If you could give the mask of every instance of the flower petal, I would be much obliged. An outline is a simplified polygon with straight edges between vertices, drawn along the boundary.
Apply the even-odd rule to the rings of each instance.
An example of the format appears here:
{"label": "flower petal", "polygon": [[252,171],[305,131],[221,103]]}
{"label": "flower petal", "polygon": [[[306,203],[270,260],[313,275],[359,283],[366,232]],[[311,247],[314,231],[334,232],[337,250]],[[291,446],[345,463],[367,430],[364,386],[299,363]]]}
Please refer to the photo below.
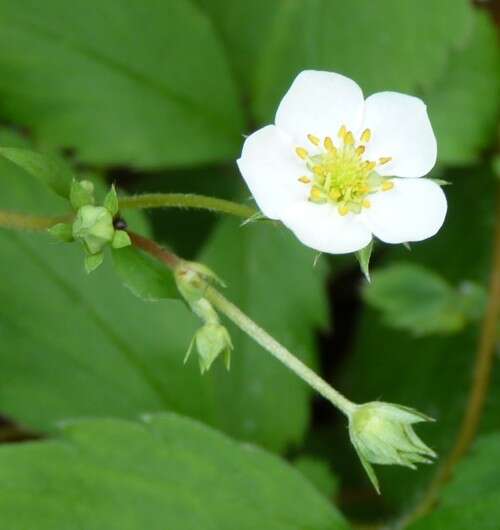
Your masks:
{"label": "flower petal", "polygon": [[301,242],[310,247],[321,252],[339,254],[354,252],[364,247],[371,241],[372,237],[370,232],[365,225],[356,218],[356,214],[349,214],[341,217],[334,205],[326,204],[321,205],[306,201],[300,201],[293,204],[285,213],[282,218],[283,223],[291,230]]}
{"label": "flower petal", "polygon": [[391,190],[378,192],[370,197],[371,207],[363,212],[363,216],[367,225],[376,237],[387,243],[400,243],[423,240],[435,235],[442,225],[444,221],[447,209],[447,203],[446,198],[440,186],[428,179],[394,179],[395,185]]}
{"label": "flower petal", "polygon": [[300,73],[295,79],[279,105],[276,115],[275,122],[277,126],[291,135],[296,143],[300,145],[306,142],[308,133],[321,138],[327,136],[335,137],[342,123],[350,130],[355,130],[359,128],[363,113],[364,101],[361,89],[353,80],[339,74],[321,71],[307,70]]}
{"label": "flower petal", "polygon": [[262,212],[271,219],[278,219],[283,209],[295,200],[307,197],[309,187],[299,182],[298,178],[308,172],[302,160],[297,157],[294,146],[289,137],[272,124],[256,131],[245,140],[241,156],[237,163],[243,177]]}
{"label": "flower petal", "polygon": [[377,172],[383,175],[405,177],[420,177],[427,174],[435,165],[437,154],[437,142],[427,112],[425,103],[418,98],[394,92],[380,92],[368,97],[365,103],[365,112],[363,126],[372,130],[372,138],[366,146],[365,158],[372,160],[376,160],[381,157],[391,157],[392,161],[378,167]]}

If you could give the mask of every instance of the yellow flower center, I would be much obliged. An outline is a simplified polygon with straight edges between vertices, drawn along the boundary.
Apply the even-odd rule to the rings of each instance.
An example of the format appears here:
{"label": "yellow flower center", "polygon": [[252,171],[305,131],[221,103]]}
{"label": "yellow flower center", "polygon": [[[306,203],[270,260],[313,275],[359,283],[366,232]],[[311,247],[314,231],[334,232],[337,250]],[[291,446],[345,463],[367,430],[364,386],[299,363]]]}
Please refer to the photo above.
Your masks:
{"label": "yellow flower center", "polygon": [[319,147],[320,152],[312,155],[303,147],[296,147],[296,153],[305,163],[310,175],[301,176],[298,180],[303,184],[310,185],[309,201],[320,204],[328,202],[335,204],[340,214],[345,215],[349,213],[360,213],[363,208],[370,208],[369,195],[379,191],[386,191],[392,189],[394,185],[393,181],[378,174],[376,168],[391,161],[391,157],[381,157],[376,161],[364,160],[363,156],[366,144],[370,141],[372,134],[370,129],[365,129],[362,133],[357,144],[352,132],[342,125],[338,132],[339,141],[337,147],[331,137],[325,137],[322,143],[319,137],[308,134],[308,140],[315,148]]}

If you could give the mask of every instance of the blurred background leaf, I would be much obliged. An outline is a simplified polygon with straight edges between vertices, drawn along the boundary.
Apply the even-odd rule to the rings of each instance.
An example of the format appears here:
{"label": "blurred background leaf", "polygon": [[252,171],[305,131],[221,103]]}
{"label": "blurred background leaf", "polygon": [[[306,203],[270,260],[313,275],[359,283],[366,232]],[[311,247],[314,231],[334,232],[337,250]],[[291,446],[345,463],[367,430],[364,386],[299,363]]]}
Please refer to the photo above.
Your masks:
{"label": "blurred background leaf", "polygon": [[223,51],[208,20],[187,0],[168,1],[112,0],[104,3],[97,0],[69,3],[63,0],[49,0],[42,4],[34,0],[1,0],[0,5],[2,16],[0,23],[0,115],[18,124],[30,127],[44,146],[74,148],[79,160],[98,165],[123,165],[152,168],[162,166],[191,165],[234,157],[238,150],[242,120],[235,88]]}
{"label": "blurred background leaf", "polygon": [[409,526],[409,530],[438,530],[442,529],[463,530],[468,530],[472,528],[476,530],[488,530],[496,527],[500,518],[500,477],[498,473],[498,462],[500,458],[500,433],[496,432],[478,439],[468,457],[456,467],[452,482],[445,487],[438,509],[429,515]]}
{"label": "blurred background leaf", "polygon": [[347,530],[348,526],[338,511],[295,470],[271,455],[251,446],[243,446],[202,425],[175,415],[157,415],[146,417],[141,423],[106,419],[82,421],[65,425],[58,440],[0,447],[0,509],[2,513],[2,526],[11,530],[34,528],[38,530],[66,530],[74,528],[118,530],[159,529],[191,530],[195,528],[225,530],[252,530],[259,528],[282,530],[320,529],[325,530]]}
{"label": "blurred background leaf", "polygon": [[381,310],[384,322],[390,326],[411,331],[416,336],[438,333],[444,334],[460,331],[471,317],[476,319],[481,317],[486,306],[487,292],[482,286],[468,282],[463,282],[459,289],[455,289],[436,273],[423,267],[409,262],[405,263],[395,263],[380,269],[373,275],[372,282],[364,287],[364,300],[370,305]]}

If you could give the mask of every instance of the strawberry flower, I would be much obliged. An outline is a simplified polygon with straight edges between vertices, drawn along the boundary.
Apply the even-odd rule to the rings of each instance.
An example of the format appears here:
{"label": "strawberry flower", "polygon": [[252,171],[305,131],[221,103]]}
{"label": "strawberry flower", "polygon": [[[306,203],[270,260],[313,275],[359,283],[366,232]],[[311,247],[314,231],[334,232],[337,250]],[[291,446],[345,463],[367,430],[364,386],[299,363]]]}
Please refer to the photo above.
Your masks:
{"label": "strawberry flower", "polygon": [[379,92],[364,99],[361,89],[354,81],[339,74],[320,71],[303,71],[296,78],[278,107],[274,124],[263,127],[246,138],[238,165],[243,177],[263,214],[272,219],[281,220],[305,245],[322,252],[339,254],[357,251],[368,245],[374,236],[387,243],[401,243],[424,240],[434,235],[443,224],[447,208],[446,198],[440,186],[432,180],[422,178],[436,165],[437,145],[424,103],[418,98],[394,92]]}

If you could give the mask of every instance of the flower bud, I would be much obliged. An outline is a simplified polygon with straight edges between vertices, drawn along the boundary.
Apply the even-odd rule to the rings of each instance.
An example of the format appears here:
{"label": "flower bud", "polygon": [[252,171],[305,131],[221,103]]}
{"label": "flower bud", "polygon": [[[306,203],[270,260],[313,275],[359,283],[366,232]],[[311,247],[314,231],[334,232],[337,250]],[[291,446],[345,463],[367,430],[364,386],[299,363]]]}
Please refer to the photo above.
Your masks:
{"label": "flower bud", "polygon": [[84,205],[78,211],[73,226],[73,237],[82,241],[88,253],[91,255],[99,254],[107,244],[109,244],[113,239],[115,231],[113,224],[113,219],[111,213],[104,207],[89,205]]}
{"label": "flower bud", "polygon": [[176,268],[174,272],[175,281],[180,293],[189,304],[203,298],[205,287],[211,283],[216,283],[225,288],[224,282],[210,269],[206,266],[200,263],[183,261]]}
{"label": "flower bud", "polygon": [[394,465],[401,465],[415,469],[417,463],[432,463],[432,458],[436,457],[436,453],[422,442],[413,429],[412,424],[424,421],[433,421],[432,419],[412,409],[398,405],[381,402],[370,402],[365,404],[356,406],[349,418],[349,430],[350,438],[370,479],[376,490],[380,493],[378,481],[371,464]]}
{"label": "flower bud", "polygon": [[225,366],[229,371],[230,365],[230,354],[233,349],[232,342],[229,333],[225,327],[219,323],[207,323],[200,328],[196,333],[191,343],[184,362],[188,360],[194,344],[196,344],[199,360],[200,369],[202,374],[210,368],[212,363],[219,355],[223,354]]}

